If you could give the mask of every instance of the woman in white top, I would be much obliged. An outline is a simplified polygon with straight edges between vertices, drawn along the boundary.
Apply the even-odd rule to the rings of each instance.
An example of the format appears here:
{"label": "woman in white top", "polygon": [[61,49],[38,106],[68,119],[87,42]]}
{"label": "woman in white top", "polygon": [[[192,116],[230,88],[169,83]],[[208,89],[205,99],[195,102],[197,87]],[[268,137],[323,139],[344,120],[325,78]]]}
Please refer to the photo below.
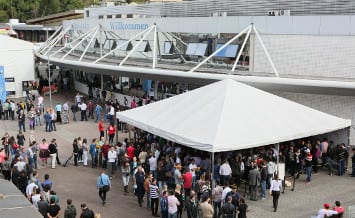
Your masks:
{"label": "woman in white top", "polygon": [[282,187],[282,182],[283,181],[279,180],[278,175],[275,175],[274,178],[271,183],[270,189],[270,193],[273,197],[273,204],[274,212],[276,212],[277,211],[278,201],[280,195],[280,191]]}

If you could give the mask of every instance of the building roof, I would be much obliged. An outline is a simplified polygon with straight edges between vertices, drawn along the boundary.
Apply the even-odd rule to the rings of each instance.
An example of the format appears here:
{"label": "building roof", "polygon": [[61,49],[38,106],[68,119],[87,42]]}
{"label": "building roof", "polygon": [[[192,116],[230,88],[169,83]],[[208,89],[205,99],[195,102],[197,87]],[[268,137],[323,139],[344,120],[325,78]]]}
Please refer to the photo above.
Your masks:
{"label": "building roof", "polygon": [[26,23],[29,24],[35,24],[54,25],[59,25],[61,24],[63,20],[77,19],[85,17],[84,16],[84,10],[79,10],[75,9],[75,10],[68,11],[54,14],[37,18],[27,20]]}

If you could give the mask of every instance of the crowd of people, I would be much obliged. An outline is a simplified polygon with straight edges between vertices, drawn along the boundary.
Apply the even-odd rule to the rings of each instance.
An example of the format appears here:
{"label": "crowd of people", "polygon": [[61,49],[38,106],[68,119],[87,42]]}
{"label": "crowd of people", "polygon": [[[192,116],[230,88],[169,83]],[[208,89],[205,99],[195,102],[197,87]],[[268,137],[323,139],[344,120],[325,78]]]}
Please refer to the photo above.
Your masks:
{"label": "crowd of people", "polygon": [[[32,130],[42,125],[42,119],[46,124],[46,131],[56,131],[55,122],[63,122],[63,110],[67,114],[71,111],[72,121],[78,121],[76,113],[80,111],[80,121],[91,119],[98,123],[99,136],[88,140],[80,137],[73,139],[73,156],[75,167],[81,163],[85,166],[100,167],[105,169],[97,180],[97,186],[102,204],[107,204],[106,194],[111,188],[111,181],[118,173],[122,179],[122,189],[125,194],[133,192],[138,202],[138,206],[143,207],[144,199],[153,216],[170,217],[181,217],[184,207],[188,217],[246,217],[248,206],[245,198],[241,197],[239,190],[243,183],[248,188],[248,192],[244,193],[251,201],[265,200],[269,191],[273,198],[273,209],[277,211],[278,201],[283,185],[278,177],[276,164],[277,160],[286,164],[286,173],[294,178],[294,183],[301,175],[305,173],[305,183],[310,184],[312,180],[312,173],[318,173],[319,168],[326,168],[331,177],[336,171],[339,176],[344,176],[348,166],[347,162],[350,152],[344,144],[334,145],[326,139],[321,140],[316,139],[313,144],[311,139],[293,141],[281,144],[279,152],[273,145],[239,151],[220,153],[216,153],[212,164],[210,153],[197,151],[168,141],[138,129],[134,129],[134,138],[131,142],[127,138],[121,142],[114,141],[117,131],[126,128],[126,125],[120,122],[116,115],[120,108],[119,102],[108,101],[102,106],[93,100],[86,101],[79,93],[75,96],[74,103],[69,107],[69,102],[59,103],[52,109],[48,109],[44,115],[43,96],[38,96],[36,105],[33,105],[33,99],[26,98],[26,103],[6,101],[2,107],[3,111],[2,115],[4,119],[15,119],[14,114],[18,114],[19,132],[16,137],[5,133],[2,139],[3,147],[0,151],[0,166],[5,179],[11,180],[31,200],[33,195],[39,191],[39,197],[43,196],[44,201],[56,208],[56,198],[46,197],[45,192],[51,192],[53,188],[40,187],[36,182],[35,176],[38,162],[47,167],[48,158],[52,169],[56,168],[57,164],[61,164],[58,155],[58,146],[54,138],[48,144],[45,138],[38,144],[31,132],[28,149],[24,145],[26,140],[22,133],[26,131],[25,124],[26,116],[30,121],[28,127]],[[353,149],[352,160],[352,176],[355,176],[355,149]],[[28,193],[26,188],[31,184],[32,188]],[[73,207],[72,202],[68,200],[68,207]],[[132,101],[131,106],[136,107],[136,102]],[[56,217],[51,215],[47,217]]]}

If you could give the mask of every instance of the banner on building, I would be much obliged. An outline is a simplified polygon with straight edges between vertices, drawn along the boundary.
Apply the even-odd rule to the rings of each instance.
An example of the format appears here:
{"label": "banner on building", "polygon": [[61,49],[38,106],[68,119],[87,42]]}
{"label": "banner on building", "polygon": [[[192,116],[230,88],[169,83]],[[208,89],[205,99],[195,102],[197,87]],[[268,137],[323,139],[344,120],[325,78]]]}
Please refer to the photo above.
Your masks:
{"label": "banner on building", "polygon": [[4,66],[2,65],[0,65],[0,98],[2,105],[5,102],[6,98],[6,92],[5,83],[4,70]]}

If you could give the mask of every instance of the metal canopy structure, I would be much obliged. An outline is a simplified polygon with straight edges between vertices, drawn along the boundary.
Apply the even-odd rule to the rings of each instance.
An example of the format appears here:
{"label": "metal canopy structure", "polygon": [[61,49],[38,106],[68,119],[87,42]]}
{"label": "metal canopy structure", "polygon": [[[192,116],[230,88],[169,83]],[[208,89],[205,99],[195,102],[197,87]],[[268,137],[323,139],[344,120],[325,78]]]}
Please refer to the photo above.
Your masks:
{"label": "metal canopy structure", "polygon": [[[79,31],[70,26],[65,29],[61,27],[36,51],[36,56],[53,64],[71,69],[75,69],[88,72],[154,80],[168,80],[178,82],[186,82],[198,85],[204,85],[219,80],[230,78],[267,91],[279,91],[350,95],[354,93],[355,86],[354,82],[333,81],[312,79],[288,78],[280,78],[277,70],[263,42],[262,38],[254,24],[248,26],[225,43],[205,55],[189,55],[186,51],[191,42],[185,41],[178,34],[159,31],[159,26],[155,24],[139,32],[134,33],[129,39],[126,35],[120,35],[116,32],[105,30],[100,24],[85,32]],[[251,34],[254,40],[258,40],[271,67],[273,72],[252,72],[249,66],[243,66],[239,61],[242,54],[245,50],[248,42],[252,43]],[[238,40],[241,46],[231,64],[219,63],[215,56]],[[195,54],[203,54],[204,51],[199,51]]]}

